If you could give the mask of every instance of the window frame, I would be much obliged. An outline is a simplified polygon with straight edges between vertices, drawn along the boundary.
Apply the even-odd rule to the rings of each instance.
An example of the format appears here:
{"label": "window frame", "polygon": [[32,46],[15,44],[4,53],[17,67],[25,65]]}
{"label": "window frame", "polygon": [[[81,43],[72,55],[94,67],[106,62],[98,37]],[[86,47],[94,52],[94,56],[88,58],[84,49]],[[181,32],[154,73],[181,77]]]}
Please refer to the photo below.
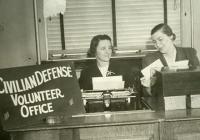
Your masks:
{"label": "window frame", "polygon": [[[80,55],[84,55],[85,58],[86,54],[87,53],[68,54],[68,51],[64,50],[66,49],[64,45],[65,45],[65,43],[61,43],[63,44],[62,49],[63,50],[49,50],[47,45],[47,41],[46,42],[47,61],[48,60],[53,60],[59,58],[67,58],[64,56],[70,55],[75,56],[75,57]],[[112,25],[113,29],[113,45],[116,46],[117,46],[117,36],[116,29],[117,31],[116,26],[116,13],[115,4],[115,0],[111,0],[112,4],[112,19],[113,27]],[[163,17],[164,19],[164,23],[167,23],[167,0],[163,0],[163,8],[164,12],[162,13],[164,13]],[[60,28],[64,28],[61,26],[63,26],[62,21],[63,23],[63,17],[61,14],[60,17],[61,24]],[[62,30],[61,33],[63,36]],[[63,38],[65,37],[60,37]],[[46,40],[48,40],[46,39],[44,39]],[[62,42],[64,42],[63,40]]]}

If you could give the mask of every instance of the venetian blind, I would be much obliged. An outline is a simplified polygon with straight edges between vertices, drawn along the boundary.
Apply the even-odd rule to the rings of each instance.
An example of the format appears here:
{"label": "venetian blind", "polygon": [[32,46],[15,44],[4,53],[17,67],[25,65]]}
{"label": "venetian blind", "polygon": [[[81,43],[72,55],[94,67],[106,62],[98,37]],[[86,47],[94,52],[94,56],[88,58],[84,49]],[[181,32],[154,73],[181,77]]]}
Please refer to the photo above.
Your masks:
{"label": "venetian blind", "polygon": [[[108,34],[112,39],[113,35],[112,10],[112,0],[67,0],[66,11],[64,17],[64,23],[65,41],[66,53],[72,53],[87,52],[91,41],[92,37],[98,34]],[[115,0],[116,20],[116,30],[117,48],[120,50],[133,50],[152,49],[153,45],[150,36],[150,32],[153,27],[158,24],[164,22],[164,17],[163,0]],[[46,19],[47,42],[48,50],[62,50],[61,40],[60,25],[60,17],[59,16]],[[180,0],[167,0],[168,23],[172,28],[177,36],[176,43],[180,45]]]}
{"label": "venetian blind", "polygon": [[179,46],[181,44],[180,29],[180,0],[167,0],[167,8],[168,14],[167,12],[168,17],[167,15],[168,19],[168,23],[172,29],[175,34],[176,34],[176,38],[175,43],[176,44]]}
{"label": "venetian blind", "polygon": [[149,47],[152,48],[152,42],[150,39],[150,32],[153,27],[158,24],[164,22],[163,0],[116,0],[116,18],[117,38],[117,48],[120,50],[148,49]]}
{"label": "venetian blind", "polygon": [[[98,34],[106,34],[110,36],[112,39],[112,9],[111,0],[67,0],[66,12],[64,14],[64,22],[65,42],[66,50],[68,53],[72,53],[87,52],[88,49],[91,41],[92,37]],[[48,22],[47,26],[51,28],[46,29],[48,30],[48,39],[52,40],[53,41],[48,41],[49,47],[50,50],[59,49],[61,50],[61,48],[59,28],[58,24],[59,24],[58,20],[59,18],[58,17],[51,20],[50,23]]]}

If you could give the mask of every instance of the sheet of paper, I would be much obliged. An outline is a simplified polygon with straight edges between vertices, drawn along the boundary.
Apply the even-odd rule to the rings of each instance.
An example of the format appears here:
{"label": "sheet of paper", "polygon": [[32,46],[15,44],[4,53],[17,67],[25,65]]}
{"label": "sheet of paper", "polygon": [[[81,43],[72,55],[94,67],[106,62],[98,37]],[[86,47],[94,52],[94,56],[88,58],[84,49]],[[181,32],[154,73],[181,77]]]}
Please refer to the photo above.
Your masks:
{"label": "sheet of paper", "polygon": [[188,62],[189,64],[189,60],[180,60],[182,61],[177,61],[174,63],[169,65],[169,68],[172,69],[188,69],[189,67]]}
{"label": "sheet of paper", "polygon": [[173,110],[182,109],[186,109],[186,96],[184,95],[182,96],[176,96],[164,97],[165,106],[165,110]]}
{"label": "sheet of paper", "polygon": [[124,87],[124,81],[122,80],[122,76],[110,76],[108,77],[94,77],[92,78],[93,90],[102,90],[117,89],[123,89]]}
{"label": "sheet of paper", "polygon": [[200,95],[191,95],[191,108],[200,108]]}
{"label": "sheet of paper", "polygon": [[106,81],[123,81],[123,79],[121,75],[117,76],[113,76],[103,77],[93,77],[92,80],[94,82],[103,81],[101,80]]}
{"label": "sheet of paper", "polygon": [[158,59],[152,63],[148,66],[141,70],[142,73],[146,79],[150,79],[151,74],[151,70],[154,69],[158,71],[160,71],[163,66],[162,61],[161,63],[160,59]]}

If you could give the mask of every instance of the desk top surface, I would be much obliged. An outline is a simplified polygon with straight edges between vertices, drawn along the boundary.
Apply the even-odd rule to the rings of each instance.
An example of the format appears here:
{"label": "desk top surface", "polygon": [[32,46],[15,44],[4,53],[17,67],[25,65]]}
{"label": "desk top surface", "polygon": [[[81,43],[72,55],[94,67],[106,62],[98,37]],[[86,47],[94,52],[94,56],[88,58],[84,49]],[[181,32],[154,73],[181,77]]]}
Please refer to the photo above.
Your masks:
{"label": "desk top surface", "polygon": [[61,123],[49,124],[44,121],[38,122],[38,124],[33,124],[29,126],[25,126],[20,128],[15,127],[17,128],[8,129],[8,131],[12,132],[19,131],[23,131],[44,130],[64,129],[77,128],[97,127],[104,126],[111,126],[122,125],[139,124],[158,123],[162,121],[170,121],[191,120],[200,120],[200,109],[192,109],[188,110],[183,110],[163,111],[158,111],[144,110],[113,112],[92,113],[90,113],[78,115],[68,118],[62,118],[62,119]]}

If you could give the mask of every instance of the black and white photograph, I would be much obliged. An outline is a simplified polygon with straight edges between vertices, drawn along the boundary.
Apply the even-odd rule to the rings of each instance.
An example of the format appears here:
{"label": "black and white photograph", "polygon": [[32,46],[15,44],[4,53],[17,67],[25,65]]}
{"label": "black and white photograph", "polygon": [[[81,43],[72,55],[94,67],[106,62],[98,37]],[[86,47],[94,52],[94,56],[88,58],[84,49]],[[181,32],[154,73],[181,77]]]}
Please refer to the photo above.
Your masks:
{"label": "black and white photograph", "polygon": [[200,14],[199,10],[200,0],[0,0],[0,140],[200,140]]}

